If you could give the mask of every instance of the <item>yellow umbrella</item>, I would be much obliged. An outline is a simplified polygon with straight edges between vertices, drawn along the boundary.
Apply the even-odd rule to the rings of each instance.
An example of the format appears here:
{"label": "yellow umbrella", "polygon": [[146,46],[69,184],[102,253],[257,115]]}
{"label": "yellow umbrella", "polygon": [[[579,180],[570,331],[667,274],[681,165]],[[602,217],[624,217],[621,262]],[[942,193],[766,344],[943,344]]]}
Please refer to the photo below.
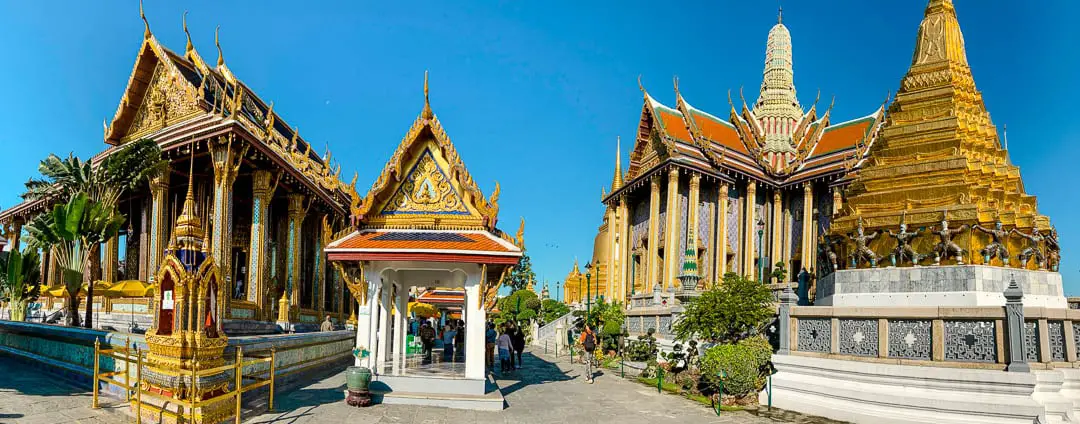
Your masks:
{"label": "yellow umbrella", "polygon": [[418,316],[426,318],[436,316],[439,314],[438,309],[434,306],[430,304],[419,302],[409,302],[408,306],[408,310],[410,313],[414,313]]}
{"label": "yellow umbrella", "polygon": [[111,285],[108,289],[103,292],[103,295],[109,297],[143,297],[147,291],[148,287],[138,280],[124,280]]}
{"label": "yellow umbrella", "polygon": [[154,284],[147,285],[142,295],[144,297],[154,296],[156,293],[158,286],[155,282]]}

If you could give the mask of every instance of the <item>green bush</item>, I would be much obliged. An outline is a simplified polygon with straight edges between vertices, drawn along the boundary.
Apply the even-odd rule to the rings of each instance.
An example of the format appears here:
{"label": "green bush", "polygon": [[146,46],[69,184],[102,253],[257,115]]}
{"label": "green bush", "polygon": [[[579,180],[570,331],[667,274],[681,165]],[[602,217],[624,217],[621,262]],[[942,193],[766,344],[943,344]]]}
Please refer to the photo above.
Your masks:
{"label": "green bush", "polygon": [[684,305],[685,310],[673,327],[677,340],[682,341],[693,339],[711,343],[733,343],[745,338],[754,336],[759,330],[774,314],[772,293],[768,287],[751,279],[728,272],[721,284],[701,293],[700,297]]}
{"label": "green bush", "polygon": [[714,393],[718,385],[717,374],[722,371],[727,375],[724,379],[724,393],[732,396],[741,397],[757,393],[764,388],[766,377],[762,372],[762,368],[771,358],[772,349],[770,344],[761,336],[744,339],[735,344],[723,344],[714,346],[706,350],[704,357],[700,361],[701,378],[699,387],[702,393],[709,394]]}

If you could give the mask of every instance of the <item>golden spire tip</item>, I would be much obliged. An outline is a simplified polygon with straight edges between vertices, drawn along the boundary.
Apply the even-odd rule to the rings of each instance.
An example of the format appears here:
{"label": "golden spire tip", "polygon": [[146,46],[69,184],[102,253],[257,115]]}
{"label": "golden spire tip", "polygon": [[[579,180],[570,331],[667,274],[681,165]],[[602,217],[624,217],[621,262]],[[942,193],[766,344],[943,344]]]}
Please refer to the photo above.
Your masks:
{"label": "golden spire tip", "polygon": [[215,44],[217,48],[218,52],[217,66],[220,67],[224,65],[224,61],[222,49],[219,42],[219,35],[220,25],[215,28]]}
{"label": "golden spire tip", "polygon": [[152,36],[150,29],[147,19],[145,15],[143,6],[143,2],[144,1],[140,0],[139,7],[140,7],[139,12],[140,10],[140,17],[144,23],[145,30],[144,31],[144,39],[148,39]]}
{"label": "golden spire tip", "polygon": [[189,11],[185,10],[183,14],[182,23],[183,21],[183,30],[186,36],[186,52],[190,52],[193,50],[193,46],[187,24],[186,23],[186,17]]}
{"label": "golden spire tip", "polygon": [[429,97],[428,72],[429,71],[425,70],[423,91],[424,93],[424,106],[422,112],[422,117],[425,119],[433,119],[433,113],[430,106]]}

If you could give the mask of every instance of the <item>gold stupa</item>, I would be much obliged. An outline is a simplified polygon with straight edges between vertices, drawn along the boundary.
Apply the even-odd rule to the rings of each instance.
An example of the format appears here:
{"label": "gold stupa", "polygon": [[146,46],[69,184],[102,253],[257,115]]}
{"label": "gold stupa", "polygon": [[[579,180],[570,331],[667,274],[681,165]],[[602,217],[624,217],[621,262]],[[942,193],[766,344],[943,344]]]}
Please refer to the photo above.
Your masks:
{"label": "gold stupa", "polygon": [[[829,232],[840,237],[853,232],[861,218],[867,230],[895,229],[903,218],[910,228],[930,228],[947,218],[952,227],[977,224],[991,228],[995,222],[1024,231],[1050,229],[1049,218],[1038,213],[1035,197],[1025,193],[1018,167],[1011,164],[975,83],[966,56],[964,40],[952,0],[930,0],[919,30],[911,65],[888,112],[881,138],[872,148],[868,162],[858,171],[845,195],[845,203]],[[967,252],[977,252],[990,241],[984,233],[967,231],[956,239]],[[925,253],[934,241],[924,234],[915,247]],[[874,244],[878,253],[887,250],[888,237],[879,237]],[[1017,253],[1022,245],[1020,238],[1010,238],[1008,249]],[[978,264],[983,260],[973,253],[970,258]]]}

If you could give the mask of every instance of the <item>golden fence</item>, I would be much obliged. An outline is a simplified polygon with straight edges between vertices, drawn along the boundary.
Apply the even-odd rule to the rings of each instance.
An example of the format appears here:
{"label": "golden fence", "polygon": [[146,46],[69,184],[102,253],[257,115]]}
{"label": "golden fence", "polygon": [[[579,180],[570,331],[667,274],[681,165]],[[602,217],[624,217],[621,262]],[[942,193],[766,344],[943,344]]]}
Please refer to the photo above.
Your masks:
{"label": "golden fence", "polygon": [[[268,411],[274,411],[274,391],[277,353],[275,348],[271,348],[268,356],[253,356],[245,360],[242,347],[236,346],[236,355],[234,363],[214,368],[201,370],[191,370],[192,383],[197,387],[199,378],[221,374],[233,369],[235,380],[235,384],[232,390],[211,398],[195,400],[182,400],[143,390],[140,384],[145,352],[138,348],[129,347],[101,349],[100,340],[95,340],[94,350],[92,407],[96,409],[99,405],[99,381],[125,389],[126,399],[135,409],[135,423],[141,423],[142,409],[145,407],[161,415],[168,415],[179,421],[185,419],[189,422],[195,422],[195,411],[202,406],[219,402],[226,399],[235,399],[235,422],[239,424],[241,420],[241,402],[243,393],[265,386],[269,386]],[[266,376],[253,375],[245,376],[257,381],[245,386],[243,382],[243,367],[268,362],[270,367]],[[103,355],[124,363],[124,371],[100,372],[100,359]],[[178,412],[174,412],[143,402],[143,396],[157,399],[179,406]],[[131,362],[135,363],[134,380],[130,377]],[[124,375],[123,383],[113,377]]]}

